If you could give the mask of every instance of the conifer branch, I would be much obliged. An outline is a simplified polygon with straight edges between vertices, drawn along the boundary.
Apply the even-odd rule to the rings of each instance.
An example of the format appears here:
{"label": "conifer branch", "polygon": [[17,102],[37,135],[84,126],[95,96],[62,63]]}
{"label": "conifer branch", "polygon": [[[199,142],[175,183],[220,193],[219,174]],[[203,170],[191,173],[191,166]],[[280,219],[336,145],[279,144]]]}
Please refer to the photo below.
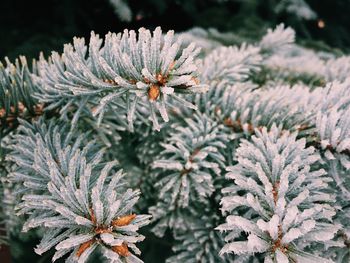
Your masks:
{"label": "conifer branch", "polygon": [[[232,252],[238,255],[251,255],[263,253],[266,262],[274,262],[305,261],[316,262],[320,260],[327,263],[332,261],[313,256],[298,249],[298,242],[319,242],[327,244],[338,230],[339,226],[332,224],[331,218],[336,214],[331,205],[332,196],[324,192],[330,179],[326,177],[324,170],[314,170],[310,167],[319,159],[312,148],[305,148],[305,140],[296,140],[296,134],[291,135],[286,133],[282,135],[275,126],[268,133],[265,127],[261,132],[256,130],[251,142],[243,141],[237,153],[238,164],[228,169],[227,177],[234,180],[237,191],[243,191],[244,195],[230,194],[229,189],[223,191],[229,195],[222,199],[223,211],[233,211],[238,207],[244,206],[250,209],[251,217],[243,217],[232,214],[227,216],[226,223],[217,228],[222,231],[230,231],[225,241],[229,243],[222,248],[221,253],[227,253]],[[243,242],[241,232],[247,233],[247,239]]]}
{"label": "conifer branch", "polygon": [[[146,215],[137,215],[132,212],[133,207],[139,198],[140,192],[126,189],[121,169],[113,175],[109,174],[116,162],[101,163],[102,151],[93,152],[95,142],[89,142],[85,147],[81,147],[83,137],[74,138],[72,133],[59,132],[59,127],[52,124],[47,127],[42,121],[32,125],[23,122],[20,128],[23,133],[16,136],[17,145],[8,159],[13,161],[20,167],[8,176],[14,181],[24,181],[23,187],[27,190],[23,193],[22,202],[18,205],[19,213],[30,215],[23,227],[24,231],[34,228],[43,227],[47,228],[41,241],[35,250],[39,255],[54,247],[56,251],[52,261],[54,261],[70,252],[68,261],[79,262],[85,262],[91,254],[97,247],[101,247],[103,254],[112,262],[125,262],[126,259],[141,262],[130,250],[137,254],[141,253],[134,244],[145,238],[136,231],[142,226],[148,224],[150,216]],[[34,153],[27,148],[34,149]],[[62,135],[66,135],[63,140]]]}
{"label": "conifer branch", "polygon": [[174,41],[174,31],[169,31],[164,37],[159,26],[153,33],[143,28],[139,29],[138,35],[133,31],[125,30],[123,34],[106,34],[104,41],[92,32],[89,45],[85,45],[85,39],[74,38],[73,45],[69,44],[65,46],[62,56],[54,52],[48,62],[42,58],[39,62],[39,81],[43,94],[37,97],[42,101],[49,104],[53,107],[67,103],[72,100],[78,100],[83,97],[98,97],[98,106],[93,109],[93,115],[102,117],[111,102],[116,102],[127,109],[127,118],[131,130],[135,114],[140,104],[145,106],[150,117],[156,130],[160,129],[156,112],[159,111],[162,119],[168,122],[167,105],[177,101],[190,108],[196,108],[193,104],[185,100],[180,94],[203,92],[207,90],[207,85],[199,84],[197,68],[193,60],[199,51],[193,44],[180,51],[180,40]]}

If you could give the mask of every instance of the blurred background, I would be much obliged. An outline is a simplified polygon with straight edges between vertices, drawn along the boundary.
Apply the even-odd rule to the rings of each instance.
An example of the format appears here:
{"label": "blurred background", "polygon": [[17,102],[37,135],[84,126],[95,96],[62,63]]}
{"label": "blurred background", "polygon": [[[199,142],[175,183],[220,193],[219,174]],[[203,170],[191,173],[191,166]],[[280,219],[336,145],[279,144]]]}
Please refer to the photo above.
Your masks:
{"label": "blurred background", "polygon": [[53,50],[61,51],[64,43],[70,42],[73,36],[89,37],[91,29],[102,35],[109,31],[118,32],[126,28],[131,29],[136,29],[142,26],[152,29],[159,25],[165,30],[172,29],[178,31],[185,31],[194,27],[215,28],[222,32],[232,31],[249,42],[259,38],[268,28],[282,22],[293,27],[297,33],[297,40],[303,45],[318,49],[338,49],[348,53],[350,45],[350,0],[34,0],[30,1],[22,0],[2,0],[0,6],[0,34],[1,38],[0,47],[0,58],[7,56],[12,60],[19,55],[25,55],[30,58],[37,57],[41,50],[46,56]]}

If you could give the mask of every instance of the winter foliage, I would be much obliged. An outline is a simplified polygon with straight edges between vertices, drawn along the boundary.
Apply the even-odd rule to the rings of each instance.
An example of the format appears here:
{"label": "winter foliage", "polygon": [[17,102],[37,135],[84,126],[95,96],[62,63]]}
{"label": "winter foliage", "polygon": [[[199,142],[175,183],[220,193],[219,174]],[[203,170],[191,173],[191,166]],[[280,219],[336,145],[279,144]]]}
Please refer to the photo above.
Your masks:
{"label": "winter foliage", "polygon": [[[140,192],[125,188],[124,176],[121,170],[112,175],[109,174],[116,162],[100,163],[102,155],[101,151],[91,154],[94,142],[87,142],[86,146],[80,149],[83,140],[81,136],[74,140],[71,140],[72,133],[67,134],[64,140],[60,138],[65,133],[58,127],[50,123],[49,127],[40,122],[34,126],[23,122],[22,133],[13,139],[18,142],[8,159],[13,161],[21,168],[9,174],[11,180],[23,182],[24,190],[22,201],[17,207],[20,214],[31,214],[23,227],[24,231],[41,226],[48,228],[35,251],[40,255],[55,246],[57,251],[53,258],[55,260],[71,252],[69,260],[84,262],[95,249],[100,245],[105,256],[116,262],[124,262],[124,257],[128,257],[129,262],[140,262],[135,256],[128,251],[130,247],[136,254],[140,253],[134,243],[143,240],[143,236],[136,233],[139,227],[148,223],[149,216],[132,214],[132,210],[139,197]],[[34,152],[27,150],[34,148]]]}
{"label": "winter foliage", "polygon": [[[0,129],[2,133],[8,133],[12,126],[16,125],[18,117],[23,118],[29,118],[41,114],[42,109],[42,105],[31,95],[38,91],[38,87],[35,85],[25,57],[20,57],[14,64],[5,57],[6,65],[0,64]],[[36,64],[34,60],[31,71],[36,72]]]}
{"label": "winter foliage", "polygon": [[[92,32],[88,44],[81,38],[74,38],[72,44],[66,44],[62,54],[54,52],[47,59],[43,55],[29,67],[23,56],[13,64],[6,59],[6,65],[0,65],[0,120],[1,124],[0,171],[1,178],[0,243],[8,242],[12,236],[21,237],[26,231],[42,241],[34,248],[36,253],[59,262],[118,262],[122,263],[161,262],[157,255],[167,249],[165,262],[242,263],[297,263],[325,262],[348,263],[350,258],[350,100],[349,57],[311,50],[296,44],[294,30],[281,24],[270,30],[258,42],[243,42],[235,34],[197,28],[178,34],[168,30],[164,35],[159,27],[152,32],[144,28],[116,33],[108,33],[103,39]],[[305,1],[281,1],[288,12],[293,12],[293,6]],[[305,9],[299,16],[305,19],[312,19],[312,11]],[[124,1],[110,1],[116,4],[116,11],[121,12]]]}
{"label": "winter foliage", "polygon": [[[222,189],[228,195],[222,198],[222,205],[223,211],[235,211],[243,206],[248,208],[242,216],[235,213],[227,216],[226,223],[217,228],[222,231],[229,231],[225,240],[229,243],[222,248],[221,253],[249,254],[264,253],[263,257],[265,262],[287,262],[291,261],[302,262],[315,262],[320,261],[329,262],[325,259],[315,258],[298,249],[297,243],[301,243],[300,247],[311,245],[313,241],[325,243],[331,240],[340,227],[333,224],[332,217],[336,214],[332,205],[335,197],[325,192],[331,180],[323,169],[311,170],[311,166],[319,160],[312,147],[305,148],[305,139],[296,140],[297,134],[281,133],[275,125],[268,133],[265,127],[262,132],[256,131],[256,135],[252,136],[252,142],[243,141],[236,152],[237,165],[228,168],[227,178],[234,180],[234,186]],[[241,241],[241,232],[247,233],[246,241]]]}
{"label": "winter foliage", "polygon": [[[144,115],[150,115],[154,128],[160,130],[157,114],[157,110],[166,123],[169,119],[166,107],[173,101],[178,101],[191,108],[197,108],[179,94],[203,92],[208,86],[199,84],[197,69],[193,58],[200,52],[192,43],[179,54],[180,40],[174,40],[174,31],[169,31],[164,37],[159,26],[153,33],[143,28],[139,29],[138,36],[135,31],[125,30],[123,34],[107,34],[102,45],[103,40],[97,35],[92,32],[89,45],[85,45],[85,39],[74,38],[73,44],[65,45],[63,54],[54,53],[50,59],[52,64],[42,58],[39,63],[40,86],[45,92],[38,97],[52,108],[61,104],[66,105],[78,100],[78,104],[86,103],[84,99],[93,96],[98,98],[97,105],[92,108],[93,115],[99,116],[99,124],[110,103],[125,109],[130,129],[132,130],[134,117],[138,114],[147,119]],[[142,105],[146,113],[138,112],[136,106]]]}

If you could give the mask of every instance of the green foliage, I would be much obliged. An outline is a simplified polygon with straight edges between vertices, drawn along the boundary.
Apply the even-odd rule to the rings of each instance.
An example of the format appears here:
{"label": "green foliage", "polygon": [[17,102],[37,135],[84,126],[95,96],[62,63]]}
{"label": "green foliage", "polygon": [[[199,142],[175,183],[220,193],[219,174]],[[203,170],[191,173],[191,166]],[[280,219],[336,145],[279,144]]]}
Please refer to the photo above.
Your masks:
{"label": "green foliage", "polygon": [[[42,104],[39,104],[37,100],[33,96],[35,92],[38,92],[38,87],[33,83],[33,79],[25,57],[21,57],[16,60],[15,64],[12,64],[6,57],[6,67],[0,61],[0,134],[5,134],[18,124],[18,118],[30,118],[42,114]],[[32,67],[33,72],[36,72],[36,63],[34,60]]]}

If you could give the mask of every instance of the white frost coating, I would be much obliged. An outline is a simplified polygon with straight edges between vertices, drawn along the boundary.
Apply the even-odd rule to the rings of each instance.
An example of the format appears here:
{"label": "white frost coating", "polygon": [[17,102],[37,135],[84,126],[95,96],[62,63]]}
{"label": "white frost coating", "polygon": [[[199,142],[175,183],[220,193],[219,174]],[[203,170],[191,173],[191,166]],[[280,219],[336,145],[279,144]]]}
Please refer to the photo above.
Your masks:
{"label": "white frost coating", "polygon": [[[285,260],[303,262],[328,262],[327,257],[339,262],[347,261],[349,253],[343,239],[350,234],[348,227],[349,173],[350,166],[349,151],[349,110],[350,100],[349,57],[338,57],[329,53],[312,51],[292,43],[291,31],[280,26],[270,31],[260,44],[251,45],[229,46],[232,35],[213,35],[211,30],[198,30],[192,35],[201,40],[215,36],[215,41],[205,41],[211,49],[203,52],[203,60],[194,60],[196,51],[193,44],[181,44],[171,31],[164,37],[159,28],[152,33],[143,29],[137,34],[133,31],[107,35],[104,42],[93,33],[88,48],[82,39],[75,38],[72,45],[65,46],[64,55],[53,54],[49,63],[43,60],[39,63],[41,77],[34,76],[41,88],[38,96],[42,98],[49,110],[58,107],[65,124],[72,118],[72,125],[85,123],[86,114],[96,116],[98,120],[87,118],[97,141],[84,144],[91,134],[75,139],[79,132],[68,126],[69,136],[59,121],[53,125],[43,118],[39,125],[22,124],[14,135],[16,143],[8,160],[15,163],[16,171],[10,174],[17,186],[13,191],[24,195],[22,199],[12,197],[12,204],[18,203],[18,213],[30,216],[22,229],[44,228],[44,237],[35,252],[42,254],[74,235],[93,233],[95,238],[78,260],[84,261],[97,245],[108,249],[110,244],[126,242],[131,253],[128,262],[139,262],[136,244],[144,238],[137,233],[140,227],[148,223],[149,216],[138,216],[125,226],[112,227],[112,221],[125,215],[133,214],[139,193],[131,190],[123,190],[126,185],[119,177],[108,172],[110,165],[101,171],[103,150],[98,153],[95,149],[101,141],[110,148],[118,131],[132,130],[135,122],[135,136],[140,139],[135,152],[145,171],[136,165],[128,166],[129,178],[133,186],[142,184],[146,200],[154,200],[155,204],[150,209],[155,221],[154,232],[160,237],[168,230],[176,240],[173,248],[174,254],[167,263],[189,262],[218,263],[274,262]],[[54,260],[71,253],[69,260],[75,260],[79,245],[55,251]],[[203,86],[197,84],[198,80],[211,86],[207,94],[196,94],[193,99],[181,92],[198,92]],[[108,250],[112,255],[111,263],[126,261],[113,251]],[[178,70],[166,80],[155,74],[166,74],[169,68]],[[226,223],[216,227],[224,221],[219,213],[219,201],[227,218]],[[7,76],[0,67],[0,91]],[[151,120],[161,132],[156,134],[149,127]],[[108,148],[108,158],[119,154]],[[235,165],[228,168],[227,181],[223,174],[228,165]],[[19,95],[22,90],[16,83],[15,90]],[[148,89],[153,85],[153,101]],[[10,202],[7,188],[5,202]],[[142,208],[147,207],[147,202],[140,202]],[[18,73],[12,77],[24,80]],[[225,47],[218,42],[225,41]]]}
{"label": "white frost coating", "polygon": [[[228,209],[235,206],[243,196],[247,197],[247,202],[241,202],[240,206],[246,206],[252,215],[252,219],[234,215],[227,215],[225,224],[220,225],[217,229],[221,231],[225,231],[234,233],[228,244],[223,247],[220,253],[224,254],[232,252],[237,255],[261,252],[266,262],[271,262],[271,257],[278,262],[289,263],[288,257],[295,257],[301,251],[293,250],[292,244],[300,245],[301,250],[306,244],[319,241],[315,234],[319,232],[324,233],[323,244],[331,244],[335,233],[334,231],[340,227],[324,221],[332,219],[324,211],[334,212],[333,208],[328,205],[329,196],[321,192],[328,187],[329,178],[325,176],[324,171],[310,171],[310,165],[319,160],[313,148],[305,148],[306,140],[296,140],[296,134],[282,133],[275,125],[268,133],[266,127],[260,131],[256,129],[251,141],[243,141],[236,151],[237,165],[228,168],[228,177],[233,181],[237,191],[241,190],[244,195],[237,196],[235,191],[223,190],[227,195],[222,199],[223,207],[226,211],[232,211]],[[257,205],[251,201],[255,197],[267,211],[273,211],[267,214],[264,210],[256,209]],[[247,238],[248,244],[243,250],[244,236],[236,234],[240,232],[250,233]],[[266,187],[268,191],[259,190],[260,185]],[[314,189],[311,185],[317,185]],[[272,198],[272,202],[268,201]]]}
{"label": "white frost coating", "polygon": [[[137,233],[140,227],[149,223],[151,217],[147,215],[137,215],[124,225],[116,228],[113,222],[118,218],[131,215],[133,207],[138,200],[141,193],[137,190],[125,189],[124,175],[121,170],[114,175],[110,173],[112,169],[118,162],[114,161],[101,164],[102,152],[95,147],[96,152],[92,154],[91,149],[93,142],[88,142],[82,147],[82,138],[73,139],[69,137],[69,129],[50,123],[48,127],[40,121],[33,124],[23,122],[21,129],[24,135],[19,135],[20,139],[35,138],[31,143],[31,147],[38,150],[36,157],[29,152],[20,159],[32,164],[34,163],[38,166],[27,165],[24,172],[32,175],[26,179],[41,185],[41,189],[33,188],[28,180],[27,186],[29,191],[24,192],[23,201],[20,207],[21,214],[30,212],[31,216],[24,226],[25,231],[31,228],[45,227],[41,242],[35,250],[40,255],[55,246],[56,250],[53,260],[59,259],[69,253],[68,259],[74,262],[86,262],[92,252],[99,246],[115,246],[127,243],[130,248],[138,253],[140,253],[134,243],[142,241],[144,237]],[[138,261],[133,254],[133,261]],[[77,251],[81,252],[77,258]]]}
{"label": "white frost coating", "polygon": [[288,48],[295,40],[295,32],[292,28],[288,27],[286,28],[285,29],[284,24],[280,24],[273,30],[269,29],[267,34],[263,37],[260,43],[260,46],[264,51],[269,52],[277,50],[282,50]]}
{"label": "white frost coating", "polygon": [[123,242],[123,240],[121,239],[115,239],[113,235],[108,233],[104,233],[100,235],[101,238],[103,242],[109,245],[114,246],[118,246],[122,244]]}
{"label": "white frost coating", "polygon": [[[158,179],[155,185],[159,192],[159,196],[169,207],[173,205],[178,205],[185,208],[190,206],[191,202],[207,202],[207,198],[214,192],[214,178],[219,175],[224,166],[224,157],[221,153],[221,149],[225,149],[228,138],[220,133],[222,125],[212,120],[205,114],[196,113],[192,119],[186,117],[184,125],[176,125],[172,127],[171,133],[166,141],[161,144],[162,148],[160,152],[158,160],[153,160],[152,167],[154,172]],[[155,218],[161,213],[157,207],[152,207],[153,215]],[[176,224],[176,220],[173,220],[174,224]]]}
{"label": "white frost coating", "polygon": [[70,237],[56,245],[56,248],[57,250],[70,248],[81,244],[92,239],[94,235],[90,234],[81,234],[79,235],[78,235]]}
{"label": "white frost coating", "polygon": [[[75,38],[72,44],[66,45],[61,59],[57,59],[54,64],[41,58],[39,63],[40,85],[47,93],[39,95],[41,100],[56,106],[67,103],[62,97],[71,96],[74,101],[81,101],[82,97],[99,94],[103,94],[98,106],[92,110],[93,114],[99,117],[98,125],[102,120],[103,116],[108,107],[113,103],[122,104],[129,107],[128,112],[133,112],[145,106],[155,129],[160,129],[156,112],[158,110],[163,121],[168,122],[167,108],[175,101],[180,101],[184,106],[195,108],[194,104],[175,94],[182,93],[201,93],[207,91],[208,86],[204,84],[199,84],[197,69],[194,60],[200,51],[193,44],[180,51],[181,40],[174,40],[174,31],[168,31],[164,36],[159,26],[152,33],[144,28],[138,29],[138,37],[135,31],[124,30],[123,34],[114,34],[110,33],[105,36],[104,42],[92,31],[89,46],[89,59],[85,59],[87,48],[84,43],[84,39]],[[127,114],[129,128],[133,130],[134,115]],[[120,7],[125,7],[124,2],[121,0],[114,4]],[[58,56],[55,52],[51,60]]]}

